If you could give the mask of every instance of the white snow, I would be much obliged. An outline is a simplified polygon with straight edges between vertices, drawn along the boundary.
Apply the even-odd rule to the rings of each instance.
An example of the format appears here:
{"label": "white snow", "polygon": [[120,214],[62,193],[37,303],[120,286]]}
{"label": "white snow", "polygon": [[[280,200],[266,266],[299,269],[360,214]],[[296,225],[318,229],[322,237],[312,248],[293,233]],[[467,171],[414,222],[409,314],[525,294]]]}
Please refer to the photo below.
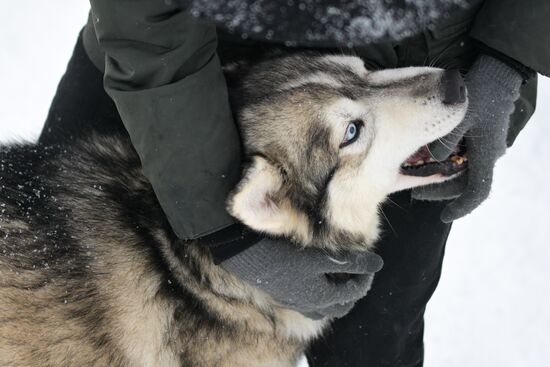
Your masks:
{"label": "white snow", "polygon": [[539,367],[548,366],[550,355],[548,340],[550,333],[550,177],[547,160],[550,155],[550,78],[541,78],[536,113],[506,155],[498,162],[491,197],[471,215],[455,223],[448,243],[441,282],[428,308],[426,319],[426,366],[440,366],[451,367],[520,366]]}
{"label": "white snow", "polygon": [[[537,113],[520,135],[515,145],[498,163],[492,195],[475,213],[456,223],[448,243],[442,279],[426,314],[426,367],[514,367],[519,366],[540,367],[547,366],[550,359],[550,349],[547,341],[550,336],[550,216],[547,211],[550,206],[550,164],[546,160],[550,155],[550,79],[541,78]],[[0,45],[1,49],[0,68],[2,87],[0,94],[0,142],[20,138],[33,139],[38,135],[57,85],[69,58],[80,27],[84,24],[87,14],[88,2],[71,0],[20,0],[0,2]]]}

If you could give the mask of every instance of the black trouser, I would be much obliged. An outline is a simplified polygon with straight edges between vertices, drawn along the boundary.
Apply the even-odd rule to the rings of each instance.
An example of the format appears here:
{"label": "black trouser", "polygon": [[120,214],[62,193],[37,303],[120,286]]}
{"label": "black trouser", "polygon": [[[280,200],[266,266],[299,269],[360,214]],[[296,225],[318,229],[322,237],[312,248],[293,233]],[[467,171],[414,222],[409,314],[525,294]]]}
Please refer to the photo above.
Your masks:
{"label": "black trouser", "polygon": [[[394,366],[421,366],[423,359],[423,316],[426,304],[430,298],[439,280],[445,244],[451,226],[439,221],[439,215],[445,204],[413,201],[407,191],[393,196],[383,208],[386,218],[383,223],[383,234],[377,251],[385,261],[384,269],[377,274],[372,288],[367,297],[359,302],[348,316],[333,322],[332,331],[315,344],[308,353],[311,367],[328,366],[332,367],[355,366],[359,367]],[[79,39],[65,75],[62,79],[51,107],[40,141],[45,144],[58,144],[97,131],[125,130],[114,105],[103,89],[102,75],[89,60]]]}
{"label": "black trouser", "polygon": [[409,191],[393,195],[383,209],[387,219],[383,223],[383,235],[377,246],[377,252],[384,260],[384,267],[375,277],[372,288],[364,299],[360,300],[349,314],[333,323],[331,332],[315,343],[308,354],[311,367],[360,367],[397,366],[418,367],[423,365],[423,336],[424,324],[423,317],[426,305],[433,293],[439,281],[446,242],[451,226],[440,221],[439,215],[445,204],[411,200]]}
{"label": "black trouser", "polygon": [[127,134],[114,103],[104,90],[102,73],[92,64],[83,47],[81,34],[80,35],[69,63],[65,74],[60,81],[41,134],[38,141],[44,145],[61,144],[94,133],[99,133],[103,134],[118,131]]}

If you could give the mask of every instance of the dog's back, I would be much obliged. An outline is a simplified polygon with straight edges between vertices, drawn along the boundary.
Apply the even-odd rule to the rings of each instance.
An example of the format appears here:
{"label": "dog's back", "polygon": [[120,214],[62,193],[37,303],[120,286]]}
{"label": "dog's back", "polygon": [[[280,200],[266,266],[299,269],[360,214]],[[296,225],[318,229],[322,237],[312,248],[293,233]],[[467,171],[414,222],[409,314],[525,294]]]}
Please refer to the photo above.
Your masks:
{"label": "dog's back", "polygon": [[[151,281],[159,276],[155,269],[140,252],[148,250],[137,246],[142,242],[138,231],[128,229],[132,226],[139,226],[143,215],[154,222],[156,206],[140,175],[129,176],[140,167],[136,157],[118,141],[111,139],[97,139],[74,148],[30,146],[18,146],[2,149],[1,158],[0,272],[0,366],[24,366],[103,365],[125,365],[129,363],[118,349],[125,346],[116,339],[125,338],[112,332],[125,333],[124,327],[116,330],[120,299],[131,299],[139,310],[145,296],[153,298],[158,289]],[[136,334],[141,332],[154,333],[143,317],[159,317],[162,313],[155,309],[155,302],[148,306],[150,314],[144,313],[133,321],[124,314],[125,322],[133,322],[132,326]],[[136,346],[136,358],[143,357],[152,346]],[[141,289],[143,294],[133,294],[135,282],[143,282],[150,285]],[[130,207],[133,195],[139,195],[141,200],[134,200]],[[148,208],[148,213],[140,212],[144,208]]]}
{"label": "dog's back", "polygon": [[238,301],[239,297],[252,298],[236,284],[232,292],[240,293],[234,297],[218,297],[213,288],[222,283],[229,290],[233,284],[209,260],[203,248],[194,244],[184,245],[173,236],[150,187],[142,173],[139,160],[125,136],[100,137],[96,136],[67,147],[51,147],[24,145],[1,148],[0,211],[0,366],[15,366],[255,366],[258,361],[272,361],[261,365],[292,366],[304,342],[274,334],[273,321],[247,302]]}

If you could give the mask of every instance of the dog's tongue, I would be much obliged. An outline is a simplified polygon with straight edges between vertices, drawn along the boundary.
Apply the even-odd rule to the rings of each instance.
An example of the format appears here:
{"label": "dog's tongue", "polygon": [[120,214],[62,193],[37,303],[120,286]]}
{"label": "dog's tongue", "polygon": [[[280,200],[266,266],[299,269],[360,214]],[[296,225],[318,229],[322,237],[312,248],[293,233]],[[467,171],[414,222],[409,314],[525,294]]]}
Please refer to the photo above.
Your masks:
{"label": "dog's tongue", "polygon": [[413,165],[420,163],[418,162],[423,162],[423,163],[427,162],[431,160],[431,155],[430,153],[427,145],[423,146],[416,152],[405,161],[404,164],[408,164]]}
{"label": "dog's tongue", "polygon": [[405,175],[426,177],[435,174],[441,174],[447,176],[455,174],[467,168],[467,153],[464,148],[463,144],[459,144],[453,151],[449,157],[442,161],[436,161],[432,156],[427,145],[423,146],[406,160],[401,166],[401,173]]}

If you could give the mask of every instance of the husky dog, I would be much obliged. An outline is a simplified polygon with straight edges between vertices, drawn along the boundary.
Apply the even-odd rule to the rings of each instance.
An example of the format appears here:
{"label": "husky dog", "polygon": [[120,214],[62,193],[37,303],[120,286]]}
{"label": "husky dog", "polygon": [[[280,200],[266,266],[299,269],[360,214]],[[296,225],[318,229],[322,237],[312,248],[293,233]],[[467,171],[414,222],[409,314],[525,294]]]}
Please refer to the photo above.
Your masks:
{"label": "husky dog", "polygon": [[[141,169],[140,161],[126,136],[93,136],[63,147],[21,145],[0,149],[0,366],[98,366],[293,367],[309,342],[321,333],[330,320],[313,320],[277,304],[271,297],[215,265],[208,250],[197,242],[183,242],[174,236]],[[228,211],[254,230],[291,239],[298,246],[323,246],[328,250],[372,248],[378,235],[379,207],[389,193],[423,184],[444,181],[464,168],[464,161],[430,162],[424,145],[450,132],[463,118],[468,104],[459,74],[432,68],[409,68],[368,72],[359,58],[348,56],[293,55],[229,68],[230,93],[244,143],[247,161],[243,177],[228,200]]]}

